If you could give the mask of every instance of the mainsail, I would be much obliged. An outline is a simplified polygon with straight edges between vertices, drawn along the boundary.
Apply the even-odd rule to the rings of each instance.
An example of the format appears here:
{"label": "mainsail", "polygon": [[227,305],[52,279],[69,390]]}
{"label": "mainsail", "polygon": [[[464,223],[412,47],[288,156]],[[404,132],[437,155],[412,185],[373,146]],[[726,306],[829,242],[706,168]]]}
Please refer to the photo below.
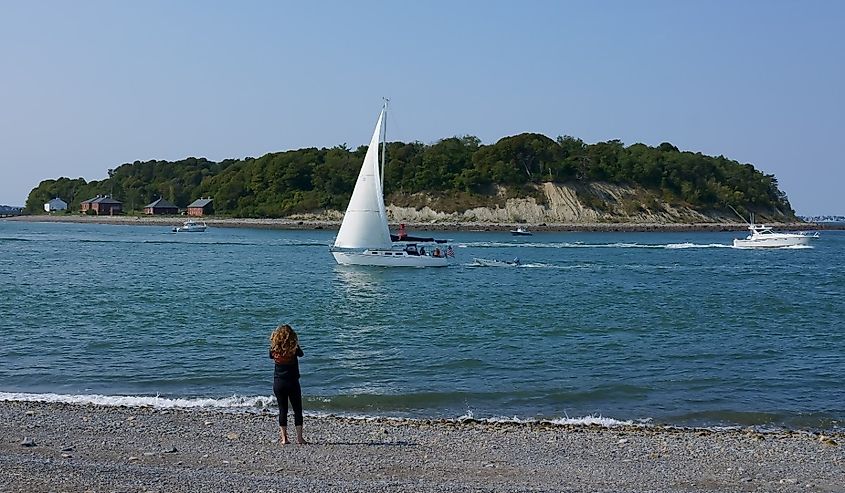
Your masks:
{"label": "mainsail", "polygon": [[380,175],[378,157],[378,147],[384,115],[383,109],[378,120],[346,212],[334,244],[335,248],[366,249],[390,249],[392,245],[383,198],[382,184]]}

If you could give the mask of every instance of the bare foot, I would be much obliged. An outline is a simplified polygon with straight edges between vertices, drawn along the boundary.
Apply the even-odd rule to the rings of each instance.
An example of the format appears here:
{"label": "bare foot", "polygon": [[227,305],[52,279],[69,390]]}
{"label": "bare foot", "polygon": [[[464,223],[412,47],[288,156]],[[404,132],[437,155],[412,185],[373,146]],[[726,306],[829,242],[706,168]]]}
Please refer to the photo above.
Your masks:
{"label": "bare foot", "polygon": [[307,442],[304,438],[300,437],[297,438],[297,443],[301,445],[307,444],[310,442]]}

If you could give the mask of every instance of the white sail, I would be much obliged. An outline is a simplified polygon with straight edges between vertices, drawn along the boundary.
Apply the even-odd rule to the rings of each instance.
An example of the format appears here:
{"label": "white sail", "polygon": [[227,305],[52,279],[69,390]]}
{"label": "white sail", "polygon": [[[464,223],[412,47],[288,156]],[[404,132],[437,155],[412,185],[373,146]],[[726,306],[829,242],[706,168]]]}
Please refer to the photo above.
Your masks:
{"label": "white sail", "polygon": [[392,245],[383,198],[382,184],[380,174],[378,158],[378,148],[384,113],[384,109],[380,115],[360,171],[348,206],[334,244],[335,248],[366,249],[390,249]]}

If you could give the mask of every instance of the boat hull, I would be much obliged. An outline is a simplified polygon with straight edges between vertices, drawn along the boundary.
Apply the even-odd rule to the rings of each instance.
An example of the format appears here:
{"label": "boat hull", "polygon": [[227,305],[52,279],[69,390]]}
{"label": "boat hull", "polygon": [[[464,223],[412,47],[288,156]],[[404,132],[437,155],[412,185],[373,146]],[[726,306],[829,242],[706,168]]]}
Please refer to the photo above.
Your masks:
{"label": "boat hull", "polygon": [[450,264],[447,257],[435,257],[427,255],[410,255],[403,251],[387,250],[367,250],[363,252],[331,251],[332,254],[338,264],[343,265],[377,266],[390,267],[446,267]]}
{"label": "boat hull", "polygon": [[733,246],[739,248],[779,248],[806,245],[810,242],[811,236],[797,235],[784,235],[776,237],[766,238],[744,239],[734,239]]}

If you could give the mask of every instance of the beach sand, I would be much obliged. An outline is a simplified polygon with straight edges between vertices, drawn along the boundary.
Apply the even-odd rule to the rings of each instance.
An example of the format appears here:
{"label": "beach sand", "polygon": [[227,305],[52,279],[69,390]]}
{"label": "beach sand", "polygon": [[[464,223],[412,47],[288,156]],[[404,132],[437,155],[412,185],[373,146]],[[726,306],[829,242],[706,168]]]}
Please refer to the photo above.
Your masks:
{"label": "beach sand", "polygon": [[826,436],[805,432],[714,431],[699,429],[684,429],[526,424],[495,424],[475,422],[375,420],[306,416],[305,433],[310,445],[278,445],[276,416],[273,412],[239,413],[215,411],[4,401],[0,403],[0,492],[221,491],[379,492],[386,491],[442,492],[482,492],[552,491],[571,492],[660,492],[751,491],[772,492],[845,491],[845,435]]}
{"label": "beach sand", "polygon": [[[475,222],[432,222],[428,223],[405,223],[411,235],[415,231],[508,231],[520,226],[536,232],[547,231],[622,232],[677,231],[747,231],[747,225],[743,223],[624,223],[618,222],[596,223],[499,224]],[[92,223],[105,224],[143,225],[169,227],[181,225],[189,217],[183,216],[91,216],[76,214],[44,214],[11,217],[3,220],[14,221]],[[237,227],[279,229],[295,229],[312,230],[316,229],[337,230],[341,221],[313,219],[278,219],[205,217],[196,219],[204,221],[211,227]],[[816,230],[842,228],[837,224],[833,225],[809,223],[767,223],[767,225],[780,229],[799,230]],[[391,224],[391,231],[398,229],[398,224]]]}

